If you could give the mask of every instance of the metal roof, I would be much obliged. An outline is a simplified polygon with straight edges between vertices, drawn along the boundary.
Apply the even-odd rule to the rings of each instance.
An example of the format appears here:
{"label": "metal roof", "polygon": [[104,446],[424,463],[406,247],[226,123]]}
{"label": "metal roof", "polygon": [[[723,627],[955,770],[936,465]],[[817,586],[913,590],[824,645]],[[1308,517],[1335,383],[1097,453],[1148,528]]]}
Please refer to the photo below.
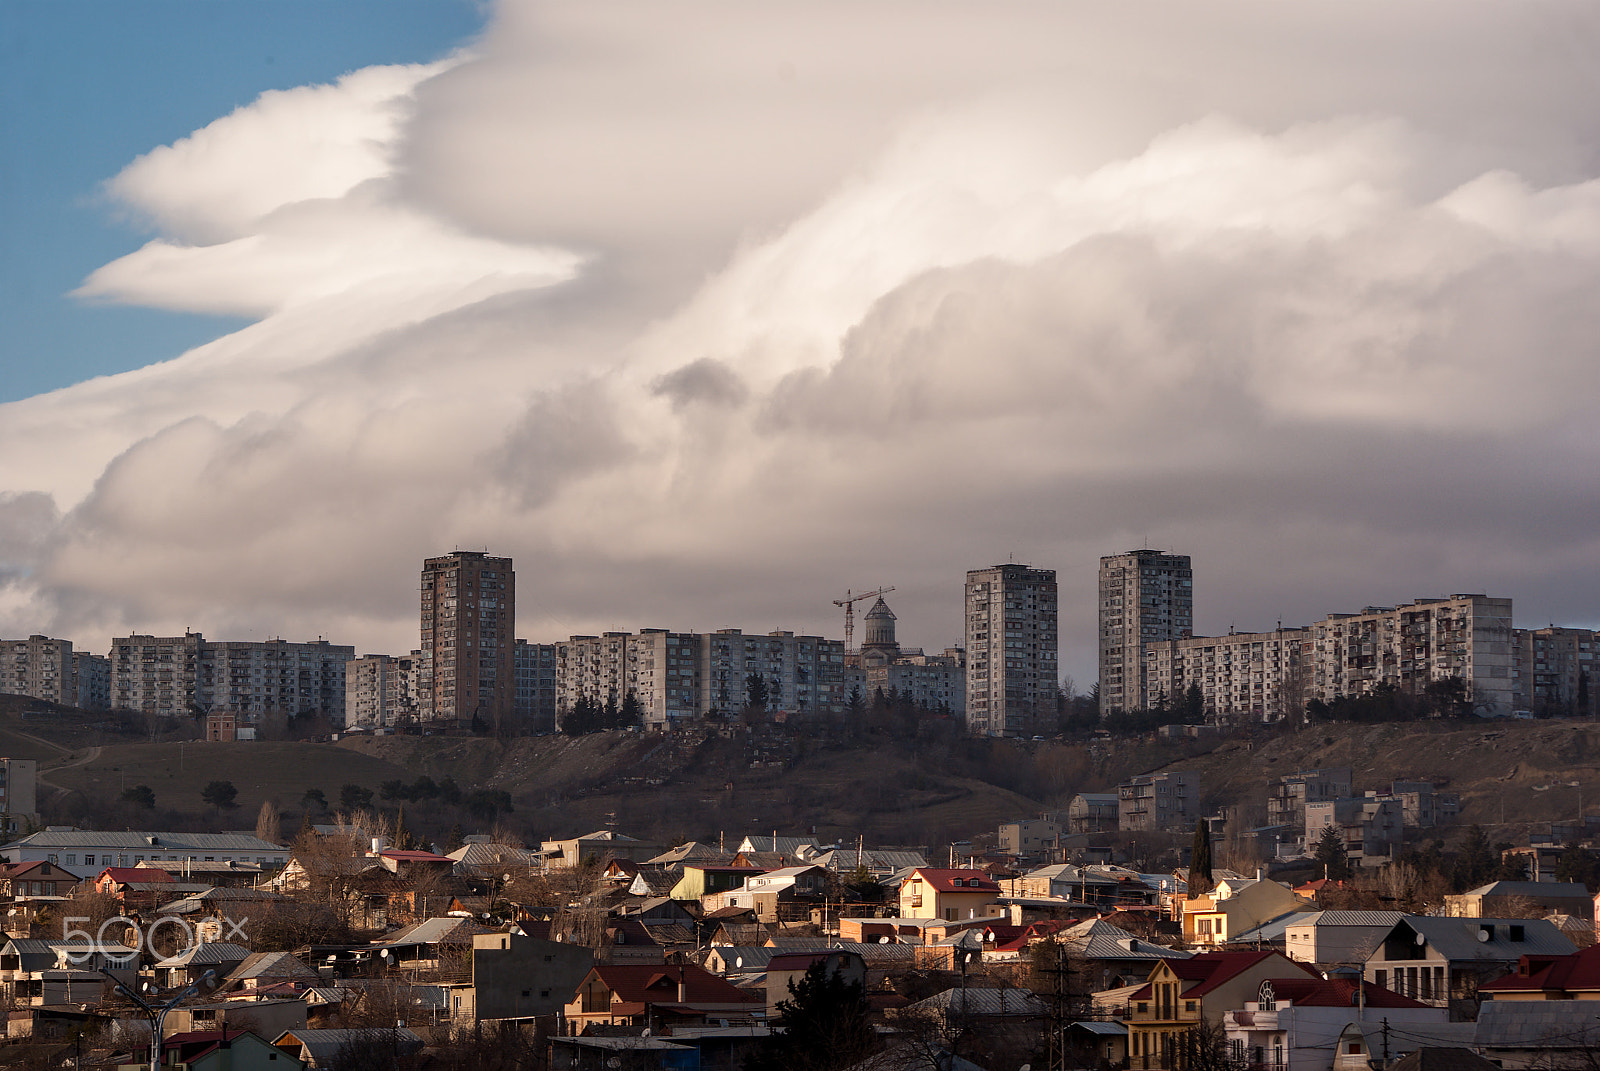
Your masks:
{"label": "metal roof", "polygon": [[1597,1019],[1593,1002],[1581,1000],[1527,1001],[1508,1001],[1488,1000],[1480,1006],[1474,1042],[1482,1048],[1553,1048],[1592,1049],[1600,1046],[1600,1023]]}
{"label": "metal roof", "polygon": [[72,848],[85,847],[148,852],[213,851],[286,852],[287,848],[250,835],[237,833],[175,833],[171,832],[64,830],[46,829],[0,846],[0,852],[20,848]]}
{"label": "metal roof", "polygon": [[978,1016],[1025,1015],[1029,1016],[1044,1015],[1048,1010],[1046,1003],[1031,991],[1024,989],[952,988],[910,1005],[906,1011],[935,1011]]}
{"label": "metal roof", "polygon": [[252,954],[250,950],[242,946],[226,942],[202,942],[184,951],[155,963],[154,967],[161,968],[181,967],[191,965],[242,962]]}
{"label": "metal roof", "polygon": [[[1566,955],[1576,951],[1576,945],[1550,923],[1540,919],[1467,918],[1405,915],[1396,925],[1396,929],[1406,928],[1425,937],[1427,945],[1445,959],[1468,961],[1498,961],[1515,960],[1524,955]],[[1512,926],[1521,927],[1523,938],[1517,941],[1509,939]],[[1488,940],[1479,940],[1480,930],[1491,926],[1493,931]],[[1381,958],[1382,945],[1372,955]]]}

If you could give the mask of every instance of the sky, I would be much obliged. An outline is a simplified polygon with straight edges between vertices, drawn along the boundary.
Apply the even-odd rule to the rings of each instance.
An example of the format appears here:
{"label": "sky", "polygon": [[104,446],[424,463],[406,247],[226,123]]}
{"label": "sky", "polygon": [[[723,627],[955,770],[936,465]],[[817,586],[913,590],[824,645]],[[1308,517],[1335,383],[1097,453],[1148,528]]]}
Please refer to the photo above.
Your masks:
{"label": "sky", "polygon": [[1600,265],[1600,12],[1586,2],[1092,4],[1076,2],[502,3],[486,5],[153,4],[147,23],[112,5],[8,5],[4,23],[4,379],[0,408],[0,635],[48,633],[99,651],[128,631],[336,640],[369,652],[411,649],[420,559],[462,547],[515,558],[519,636],[539,643],[606,629],[843,631],[835,597],[890,584],[902,643],[937,649],[960,642],[964,571],[1016,560],[1059,573],[1063,667],[1083,690],[1093,681],[1097,558],[1144,545],[1192,555],[1199,632],[1307,624],[1329,613],[1468,591],[1514,598],[1517,625],[1600,625],[1600,441],[1595,436]]}

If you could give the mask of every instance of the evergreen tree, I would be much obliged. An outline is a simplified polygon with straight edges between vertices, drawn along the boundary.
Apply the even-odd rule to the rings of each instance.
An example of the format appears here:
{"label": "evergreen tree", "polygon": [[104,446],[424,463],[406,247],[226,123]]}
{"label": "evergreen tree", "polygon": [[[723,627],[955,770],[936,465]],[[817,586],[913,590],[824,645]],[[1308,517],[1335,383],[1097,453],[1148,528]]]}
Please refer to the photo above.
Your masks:
{"label": "evergreen tree", "polygon": [[1209,823],[1205,817],[1200,817],[1197,822],[1193,837],[1188,890],[1190,896],[1201,896],[1213,887],[1213,877],[1212,846]]}
{"label": "evergreen tree", "polygon": [[835,1071],[858,1064],[876,1048],[876,1036],[869,1020],[869,1009],[862,984],[846,981],[838,970],[830,970],[826,959],[818,959],[797,982],[789,982],[790,997],[778,1004],[774,1031],[746,1064],[746,1071]]}
{"label": "evergreen tree", "polygon": [[630,688],[624,697],[619,714],[619,728],[629,728],[641,726],[643,722],[643,707],[635,691]]}
{"label": "evergreen tree", "polygon": [[404,807],[402,803],[397,812],[393,836],[395,848],[403,851],[412,849],[414,847],[412,837],[405,824]]}
{"label": "evergreen tree", "polygon": [[764,676],[760,673],[752,673],[747,676],[746,685],[748,707],[756,711],[762,711],[766,709],[769,698],[769,688]]}
{"label": "evergreen tree", "polygon": [[615,691],[609,693],[602,709],[600,710],[597,728],[602,729],[617,728],[620,724],[620,709]]}
{"label": "evergreen tree", "polygon": [[1315,851],[1315,857],[1324,867],[1324,876],[1331,880],[1341,881],[1349,877],[1349,867],[1348,856],[1339,827],[1332,825],[1324,827]]}
{"label": "evergreen tree", "polygon": [[1191,682],[1184,694],[1182,710],[1185,723],[1192,724],[1199,724],[1205,722],[1205,709],[1204,696],[1199,681]]}

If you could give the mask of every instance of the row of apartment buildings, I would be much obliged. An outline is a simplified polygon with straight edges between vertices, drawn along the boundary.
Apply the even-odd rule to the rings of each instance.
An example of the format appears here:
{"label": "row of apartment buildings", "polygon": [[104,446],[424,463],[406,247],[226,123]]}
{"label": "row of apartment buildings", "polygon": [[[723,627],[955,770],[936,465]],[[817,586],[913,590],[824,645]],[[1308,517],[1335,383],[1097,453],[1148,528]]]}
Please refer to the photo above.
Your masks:
{"label": "row of apartment buildings", "polygon": [[1311,625],[1211,637],[1193,635],[1193,575],[1189,556],[1145,549],[1101,558],[1098,594],[1100,699],[1102,714],[1177,705],[1197,688],[1210,721],[1275,721],[1301,709],[1308,700],[1367,694],[1382,684],[1419,692],[1432,682],[1458,678],[1468,685],[1475,708],[1486,714],[1506,715],[1515,710],[1561,709],[1577,714],[1586,705],[1597,637],[1594,630],[1572,628],[1514,629],[1511,600],[1472,593],[1416,600],[1399,606],[1369,606],[1356,613],[1334,613]]}
{"label": "row of apartment buildings", "polygon": [[[893,613],[880,597],[867,618],[867,639],[858,655],[836,640],[784,632],[750,636],[734,629],[705,634],[652,629],[537,644],[515,639],[515,573],[511,559],[461,550],[424,561],[419,584],[419,647],[407,654],[356,656],[353,648],[327,642],[207,641],[202,635],[120,637],[104,659],[45,636],[0,641],[0,690],[89,709],[130,709],[165,716],[228,708],[246,716],[321,710],[337,723],[376,726],[435,719],[498,725],[509,716],[546,730],[581,697],[636,696],[652,729],[742,706],[750,674],[762,675],[770,707],[795,714],[840,714],[852,690],[894,692],[962,717],[975,735],[1031,736],[1053,723],[1060,673],[1056,571],[1011,563],[967,572],[963,596],[963,645],[932,654],[897,646]],[[1209,720],[1278,721],[1311,700],[1363,694],[1384,683],[1415,691],[1433,681],[1461,678],[1485,714],[1585,706],[1596,638],[1592,629],[1513,629],[1511,600],[1466,594],[1331,615],[1312,625],[1211,637],[1193,635],[1193,572],[1189,556],[1143,548],[1100,559],[1098,590],[1099,677],[1101,713],[1174,706],[1198,692]]]}

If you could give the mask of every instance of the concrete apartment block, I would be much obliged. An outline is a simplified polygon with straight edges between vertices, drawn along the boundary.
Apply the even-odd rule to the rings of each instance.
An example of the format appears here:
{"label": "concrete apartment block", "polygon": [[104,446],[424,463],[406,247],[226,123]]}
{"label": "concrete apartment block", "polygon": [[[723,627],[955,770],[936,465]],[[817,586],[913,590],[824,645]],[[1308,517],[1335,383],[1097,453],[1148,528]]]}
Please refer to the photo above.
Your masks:
{"label": "concrete apartment block", "polygon": [[513,715],[515,688],[513,657],[515,613],[515,575],[511,558],[492,557],[483,552],[461,551],[425,560],[420,581],[420,630],[419,715],[425,719],[466,723],[477,717],[486,726],[496,727]]}
{"label": "concrete apartment block", "polygon": [[1142,709],[1151,705],[1153,694],[1144,681],[1144,644],[1188,638],[1193,630],[1192,568],[1189,556],[1144,549],[1100,558],[1098,597],[1098,626],[1100,709],[1102,714]]}
{"label": "concrete apartment block", "polygon": [[1027,737],[1052,714],[1059,683],[1059,645],[1056,571],[1008,563],[967,572],[964,595],[965,646],[967,654],[966,693],[967,730],[978,735]]}
{"label": "concrete apartment block", "polygon": [[25,639],[0,640],[0,691],[68,706],[78,705],[72,641],[33,635]]}

